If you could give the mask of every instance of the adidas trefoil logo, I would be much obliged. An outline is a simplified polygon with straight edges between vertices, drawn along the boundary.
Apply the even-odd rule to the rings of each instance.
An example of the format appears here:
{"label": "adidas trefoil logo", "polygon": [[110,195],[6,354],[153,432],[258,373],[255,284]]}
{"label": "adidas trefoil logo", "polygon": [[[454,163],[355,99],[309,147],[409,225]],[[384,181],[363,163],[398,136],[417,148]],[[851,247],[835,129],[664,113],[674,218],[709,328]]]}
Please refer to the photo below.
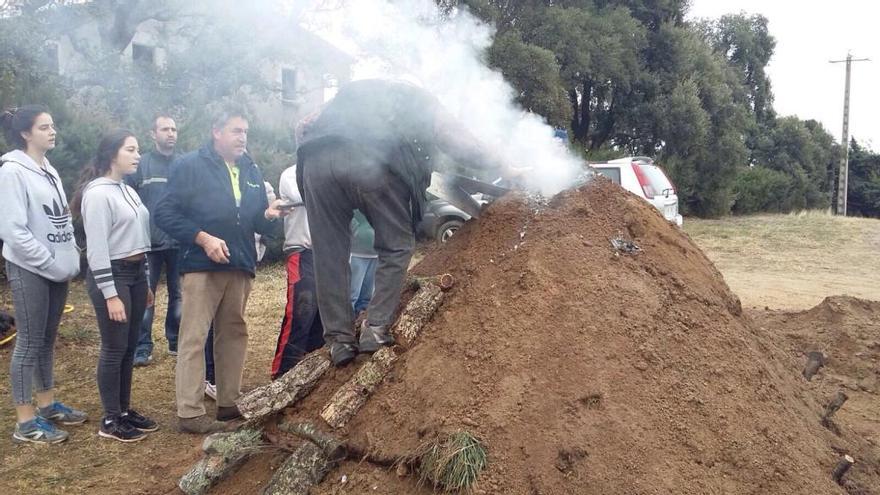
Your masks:
{"label": "adidas trefoil logo", "polygon": [[67,226],[70,216],[69,209],[65,204],[62,209],[54,198],[53,200],[52,209],[47,205],[43,205],[44,211],[52,224],[58,229],[62,229]]}

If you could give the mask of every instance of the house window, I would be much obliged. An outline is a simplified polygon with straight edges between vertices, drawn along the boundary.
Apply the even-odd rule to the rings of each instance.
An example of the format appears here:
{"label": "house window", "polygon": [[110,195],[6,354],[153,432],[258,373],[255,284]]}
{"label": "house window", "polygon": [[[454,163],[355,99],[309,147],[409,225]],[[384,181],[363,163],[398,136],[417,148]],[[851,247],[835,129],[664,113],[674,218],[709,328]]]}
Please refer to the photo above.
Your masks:
{"label": "house window", "polygon": [[155,47],[132,43],[132,59],[135,64],[147,66],[155,66]]}
{"label": "house window", "polygon": [[281,97],[283,101],[295,101],[297,98],[297,72],[295,69],[283,68],[281,72],[281,90],[282,94]]}

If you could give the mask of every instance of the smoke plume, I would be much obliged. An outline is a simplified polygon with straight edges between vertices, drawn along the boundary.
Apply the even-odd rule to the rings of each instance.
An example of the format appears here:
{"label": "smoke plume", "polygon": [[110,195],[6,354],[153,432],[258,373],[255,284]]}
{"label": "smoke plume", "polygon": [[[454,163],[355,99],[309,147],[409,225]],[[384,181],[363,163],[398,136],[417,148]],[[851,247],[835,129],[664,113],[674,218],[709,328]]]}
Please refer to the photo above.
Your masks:
{"label": "smoke plume", "polygon": [[515,91],[499,72],[489,68],[485,61],[486,51],[492,43],[494,29],[460,7],[444,15],[432,0],[355,0],[313,3],[302,12],[301,25],[354,57],[353,80],[369,78],[395,78],[409,80],[432,92],[473,133],[516,167],[530,167],[529,185],[545,195],[552,195],[571,185],[582,170],[581,161],[570,153],[564,145],[554,138],[553,129],[539,116],[524,110],[515,103]]}

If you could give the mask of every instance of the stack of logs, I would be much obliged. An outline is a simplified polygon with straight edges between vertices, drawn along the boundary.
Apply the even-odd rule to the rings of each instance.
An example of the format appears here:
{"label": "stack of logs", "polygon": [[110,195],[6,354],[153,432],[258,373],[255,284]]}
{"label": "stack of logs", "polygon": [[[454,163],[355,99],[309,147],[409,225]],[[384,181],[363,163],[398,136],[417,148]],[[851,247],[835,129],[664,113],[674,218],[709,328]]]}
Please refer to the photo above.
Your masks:
{"label": "stack of logs", "polygon": [[[307,396],[332,366],[325,353],[317,351],[305,357],[293,368],[273,382],[257,388],[241,396],[236,403],[246,422],[234,432],[214,434],[206,438],[203,445],[204,456],[178,483],[179,488],[188,495],[202,495],[218,482],[232,474],[251,456],[267,448],[263,426],[268,419]],[[424,326],[431,318],[442,302],[446,291],[453,287],[454,279],[450,274],[434,277],[410,277],[407,285],[418,290],[404,309],[392,330],[399,345],[380,349],[345,383],[336,392],[321,411],[320,416],[331,428],[342,428],[357,413],[384,379],[402,353],[413,344]],[[270,480],[263,493],[267,495],[286,494],[305,494],[343,459],[364,456],[363,450],[344,443],[310,423],[281,423],[277,428],[302,440]]]}

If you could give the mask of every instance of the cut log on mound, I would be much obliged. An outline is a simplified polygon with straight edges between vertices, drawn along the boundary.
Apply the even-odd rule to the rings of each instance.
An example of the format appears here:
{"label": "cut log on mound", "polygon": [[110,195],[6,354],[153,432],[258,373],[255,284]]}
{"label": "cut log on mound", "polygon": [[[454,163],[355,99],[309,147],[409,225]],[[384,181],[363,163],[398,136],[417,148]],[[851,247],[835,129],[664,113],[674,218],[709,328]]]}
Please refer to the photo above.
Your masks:
{"label": "cut log on mound", "polygon": [[307,395],[330,367],[330,362],[323,354],[313,353],[302,360],[293,368],[277,379],[263,386],[253,389],[236,400],[236,404],[243,416],[247,419],[260,418],[278,412]]}
{"label": "cut log on mound", "polygon": [[[361,408],[382,381],[397,359],[397,352],[388,346],[376,352],[367,363],[365,363],[351,379],[339,388],[321,412],[321,417],[331,426],[335,428],[343,427]],[[395,336],[409,346],[417,337],[426,323],[430,320],[442,302],[444,294],[440,287],[432,281],[436,277],[439,281],[445,276],[414,279],[419,281],[419,290],[407,305],[397,322],[394,330]],[[452,282],[447,280],[445,284],[451,286]]]}
{"label": "cut log on mound", "polygon": [[443,300],[444,294],[440,287],[433,283],[428,282],[422,284],[419,290],[407,305],[398,320],[393,333],[407,346],[411,344],[417,337],[423,327],[431,318]]}
{"label": "cut log on mound", "polygon": [[203,443],[203,449],[207,455],[203,458],[186,474],[180,480],[178,485],[181,490],[188,495],[201,495],[206,493],[213,485],[232,474],[252,455],[259,451],[262,444],[262,431],[253,429],[245,429],[234,432],[228,433],[219,433],[206,437]]}
{"label": "cut log on mound", "polygon": [[295,451],[275,473],[262,494],[266,495],[307,495],[312,487],[321,482],[326,475],[335,465],[327,456],[323,449],[311,442],[306,441]]}
{"label": "cut log on mound", "polygon": [[351,379],[340,387],[321,412],[321,417],[332,427],[339,428],[345,425],[360,409],[366,402],[370,396],[382,381],[397,359],[397,355],[392,347],[383,347],[372,356],[355,374]]}

